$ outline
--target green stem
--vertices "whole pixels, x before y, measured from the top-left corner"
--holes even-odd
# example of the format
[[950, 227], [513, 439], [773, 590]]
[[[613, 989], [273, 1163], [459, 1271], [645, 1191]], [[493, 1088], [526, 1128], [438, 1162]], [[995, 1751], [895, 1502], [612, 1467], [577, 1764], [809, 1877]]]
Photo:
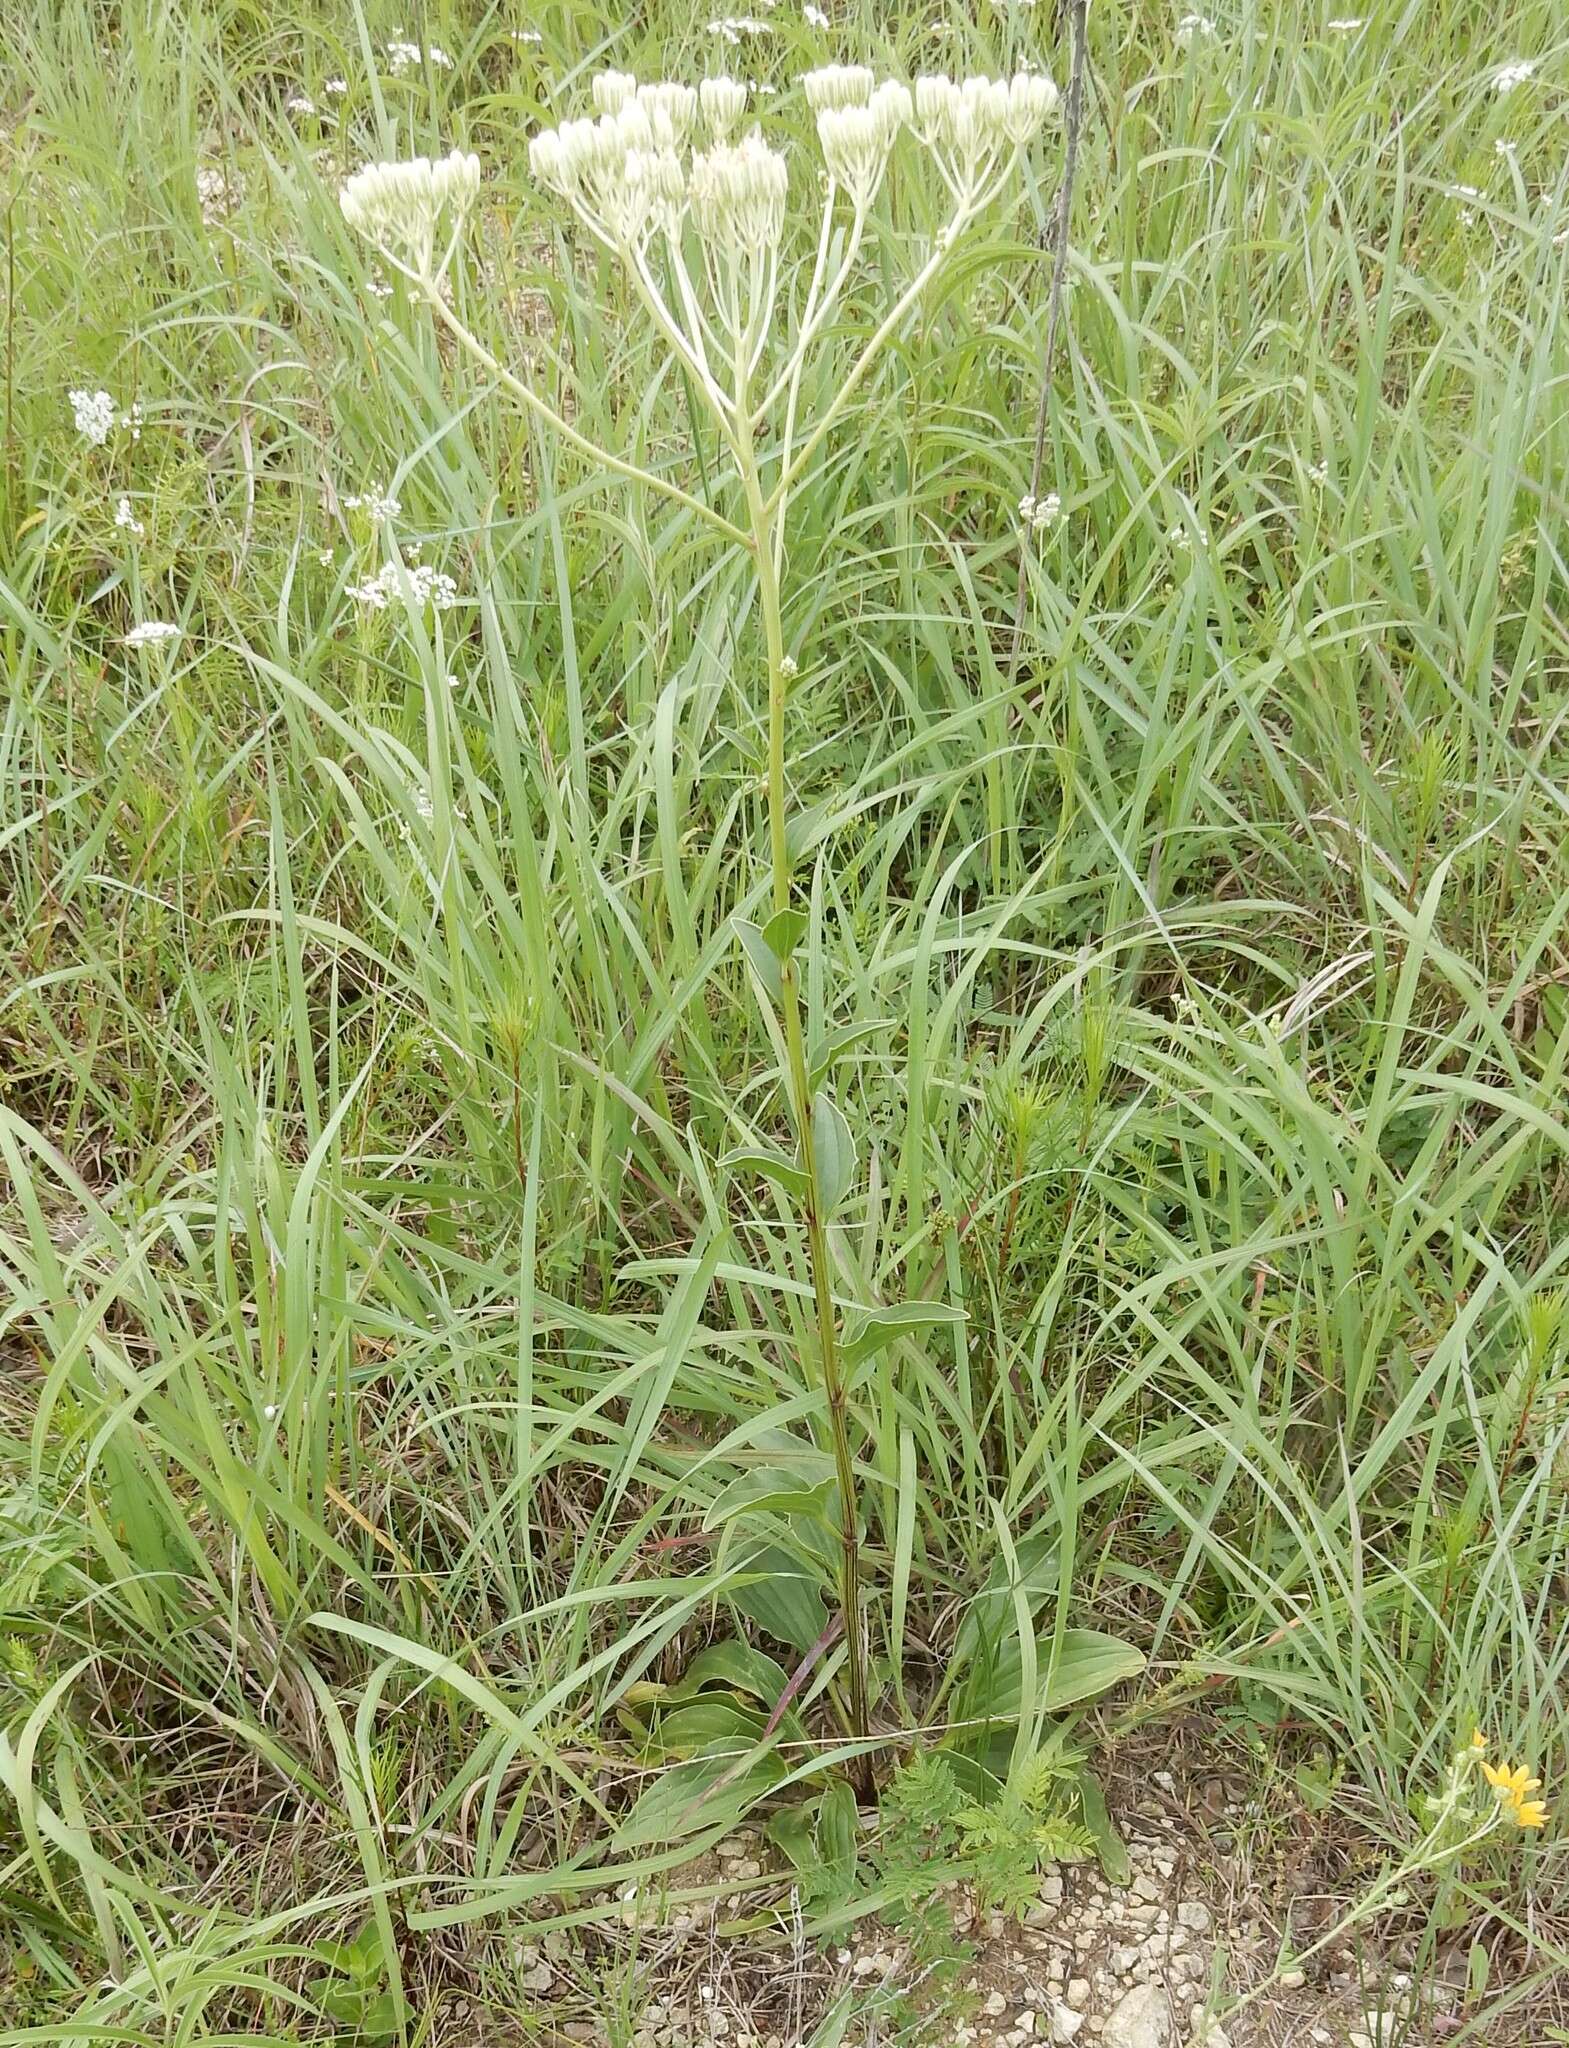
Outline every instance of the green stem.
[[[819, 1348], [841, 1515], [840, 1609], [845, 1645], [850, 1733], [861, 1740], [871, 1733], [861, 1613], [858, 1502], [848, 1428], [848, 1395], [840, 1360], [830, 1258], [813, 1133], [811, 1087], [802, 1026], [798, 974], [793, 957], [782, 961], [780, 975], [790, 1105], [805, 1181], [805, 1221]], [[754, 454], [746, 396], [746, 370], [737, 350], [738, 463], [752, 527], [750, 542], [756, 563], [768, 666], [768, 807], [773, 910], [791, 907], [792, 867], [788, 844], [784, 733], [787, 692], [779, 578], [776, 567], [774, 513], [764, 499]], [[874, 1790], [870, 1755], [856, 1758], [852, 1777], [859, 1798], [869, 1800]]]

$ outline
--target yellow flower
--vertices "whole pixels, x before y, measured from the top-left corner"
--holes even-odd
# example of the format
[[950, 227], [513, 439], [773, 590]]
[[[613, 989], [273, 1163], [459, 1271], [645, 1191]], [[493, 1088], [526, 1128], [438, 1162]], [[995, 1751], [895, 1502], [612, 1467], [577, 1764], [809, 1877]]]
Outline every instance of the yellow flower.
[[1547, 1815], [1546, 1803], [1528, 1796], [1540, 1790], [1541, 1780], [1530, 1775], [1528, 1766], [1491, 1765], [1484, 1761], [1481, 1766], [1484, 1777], [1494, 1789], [1504, 1815], [1516, 1826], [1523, 1829], [1539, 1829], [1545, 1826]]
[[1505, 1803], [1518, 1803], [1528, 1793], [1538, 1789], [1541, 1781], [1530, 1776], [1527, 1766], [1494, 1766], [1483, 1762], [1483, 1775]]
[[1480, 1754], [1486, 1750], [1486, 1738], [1480, 1727], [1473, 1730], [1470, 1742], [1471, 1749]]

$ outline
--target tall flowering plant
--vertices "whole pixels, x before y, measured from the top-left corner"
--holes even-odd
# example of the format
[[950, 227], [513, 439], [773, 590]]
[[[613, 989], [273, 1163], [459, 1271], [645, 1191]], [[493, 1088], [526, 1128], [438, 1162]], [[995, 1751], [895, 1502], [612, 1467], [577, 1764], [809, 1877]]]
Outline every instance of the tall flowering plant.
[[[796, 901], [785, 757], [786, 703], [798, 669], [786, 646], [783, 609], [791, 496], [859, 387], [972, 224], [1018, 177], [1022, 159], [1058, 106], [1055, 85], [1038, 71], [1003, 79], [920, 76], [912, 86], [852, 65], [811, 71], [802, 81], [819, 151], [805, 177], [819, 205], [809, 264], [782, 262], [800, 172], [747, 121], [749, 87], [728, 77], [646, 83], [610, 70], [592, 80], [594, 113], [536, 133], [528, 151], [532, 174], [621, 265], [645, 314], [711, 415], [732, 474], [730, 511], [594, 443], [478, 341], [442, 287], [482, 181], [479, 160], [470, 154], [366, 166], [342, 189], [343, 214], [409, 282], [459, 344], [507, 391], [607, 473], [676, 501], [751, 559], [766, 655], [768, 729], [767, 806], [772, 915], [762, 926], [736, 921], [760, 994], [776, 1012], [786, 1053], [784, 1079], [795, 1155], [747, 1154], [795, 1203], [802, 1221], [829, 1446], [836, 1478], [847, 1729], [858, 1740], [870, 1735], [858, 1506], [847, 1402], [847, 1353], [834, 1296], [828, 1226], [855, 1178], [855, 1148], [845, 1119], [807, 1050], [795, 953], [806, 923]], [[803, 417], [803, 379], [860, 264], [866, 229], [896, 150], [908, 151], [938, 221], [908, 282], [867, 329], [829, 396]], [[869, 1784], [869, 1758], [863, 1751], [857, 1772]]]

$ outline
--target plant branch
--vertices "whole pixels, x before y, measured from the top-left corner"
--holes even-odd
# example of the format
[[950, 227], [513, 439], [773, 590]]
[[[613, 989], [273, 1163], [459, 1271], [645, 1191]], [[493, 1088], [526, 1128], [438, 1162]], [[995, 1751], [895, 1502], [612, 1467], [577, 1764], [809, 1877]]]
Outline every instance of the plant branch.
[[[1072, 200], [1082, 128], [1082, 110], [1086, 57], [1088, 0], [1071, 0], [1072, 52], [1066, 119], [1065, 159], [1053, 231], [1053, 264], [1046, 331], [1041, 353], [1039, 391], [1028, 495], [1033, 499], [1039, 497], [1050, 418], [1055, 350], [1065, 282]], [[1028, 574], [1028, 536], [1021, 537], [1008, 675], [1010, 686], [1016, 678], [1021, 655]]]

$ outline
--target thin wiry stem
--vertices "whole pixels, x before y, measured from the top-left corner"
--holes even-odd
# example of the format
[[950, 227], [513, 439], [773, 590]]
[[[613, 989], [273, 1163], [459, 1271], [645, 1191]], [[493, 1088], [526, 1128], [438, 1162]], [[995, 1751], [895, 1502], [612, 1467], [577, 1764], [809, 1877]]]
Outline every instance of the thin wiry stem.
[[[1054, 226], [1054, 253], [1046, 332], [1042, 348], [1034, 441], [1028, 493], [1031, 499], [1038, 498], [1043, 471], [1053, 386], [1053, 368], [1066, 269], [1071, 206], [1082, 123], [1082, 103], [1086, 56], [1086, 21], [1088, 0], [1072, 0], [1072, 57], [1066, 117], [1065, 159]], [[1021, 657], [1028, 574], [1028, 539], [1021, 537], [1008, 672], [1009, 684], [1015, 681]]]

